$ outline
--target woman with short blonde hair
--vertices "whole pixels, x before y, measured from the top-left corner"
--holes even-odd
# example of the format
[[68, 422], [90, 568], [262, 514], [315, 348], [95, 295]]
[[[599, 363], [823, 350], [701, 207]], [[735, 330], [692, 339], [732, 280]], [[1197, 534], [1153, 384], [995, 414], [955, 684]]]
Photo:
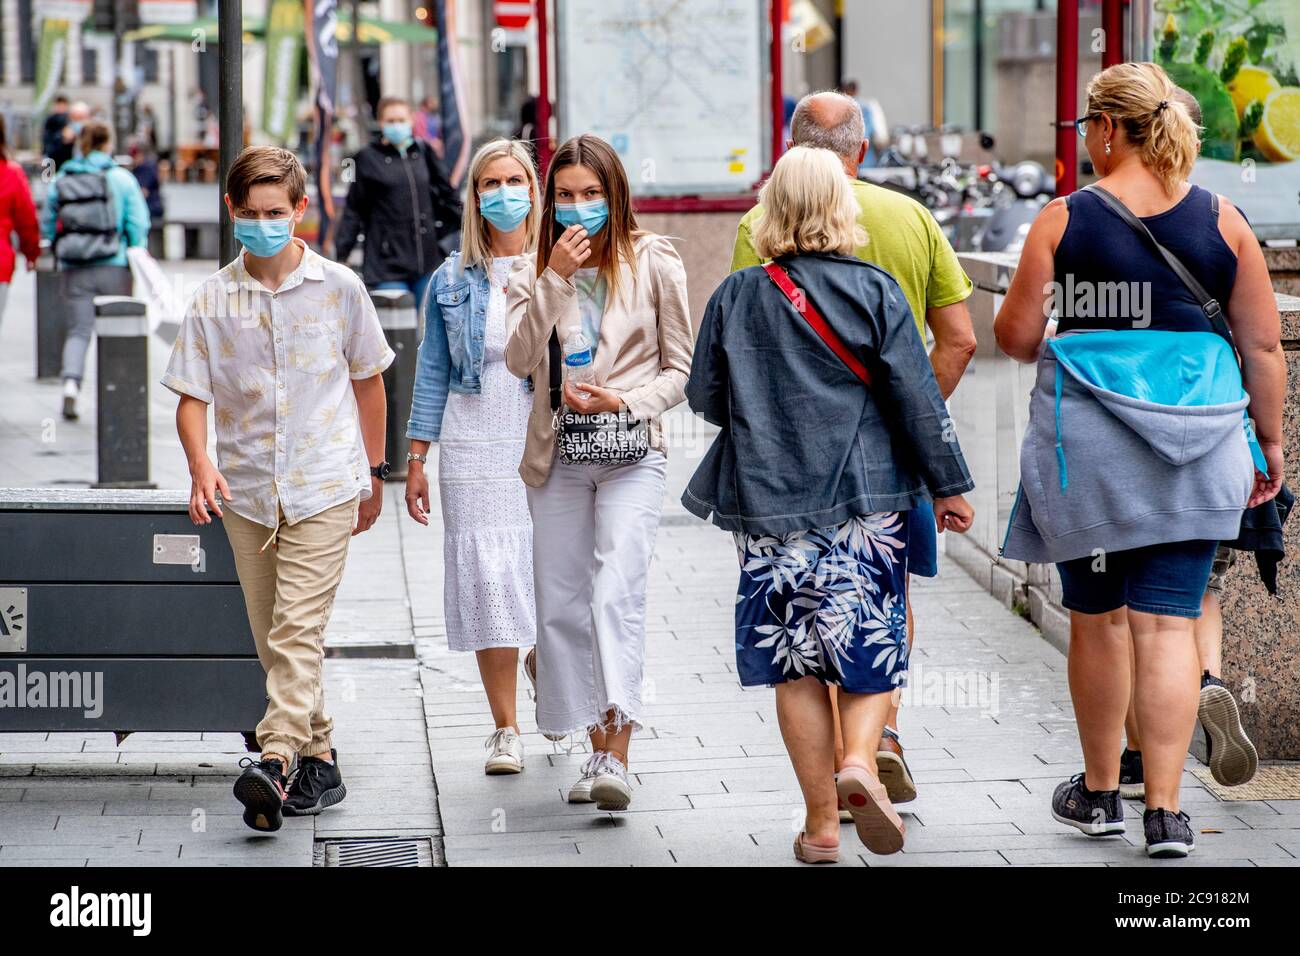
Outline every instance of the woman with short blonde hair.
[[[862, 843], [874, 853], [895, 853], [903, 846], [904, 826], [879, 778], [876, 750], [890, 710], [892, 692], [905, 681], [909, 651], [906, 622], [909, 525], [917, 506], [933, 497], [937, 530], [967, 531], [973, 514], [962, 494], [973, 486], [959, 447], [949, 430], [946, 408], [906, 299], [892, 275], [851, 255], [865, 239], [856, 223], [857, 207], [838, 157], [823, 148], [794, 147], [780, 159], [762, 193], [763, 212], [753, 231], [757, 253], [775, 261], [734, 271], [715, 291], [705, 310], [686, 391], [691, 408], [721, 431], [686, 489], [684, 507], [734, 534], [742, 566], [734, 621], [737, 670], [742, 686], [775, 685], [779, 725], [806, 803], [805, 824], [794, 845], [795, 858], [811, 864], [838, 860], [840, 802], [850, 811]], [[835, 768], [837, 736], [828, 686], [837, 688], [845, 756], [837, 778]]]
[[753, 229], [754, 250], [765, 260], [797, 252], [829, 252], [847, 256], [868, 240], [865, 231], [857, 221], [859, 208], [843, 171], [842, 162], [828, 150], [796, 145], [785, 153], [760, 193], [760, 201], [764, 211]]
[[448, 643], [453, 651], [474, 651], [495, 724], [487, 743], [487, 774], [513, 774], [523, 770], [523, 750], [516, 713], [518, 652], [535, 644], [531, 525], [524, 486], [516, 470], [523, 452], [531, 403], [530, 386], [511, 375], [504, 361], [507, 338], [506, 285], [515, 262], [533, 257], [538, 229], [539, 189], [531, 158], [521, 142], [497, 139], [482, 146], [470, 161], [462, 227], [462, 246], [434, 274], [422, 305], [425, 333], [419, 351], [408, 432], [410, 447], [406, 494], [408, 513], [419, 523], [428, 524], [431, 501], [425, 466], [430, 445], [439, 444], [438, 479], [444, 529], [444, 604]]

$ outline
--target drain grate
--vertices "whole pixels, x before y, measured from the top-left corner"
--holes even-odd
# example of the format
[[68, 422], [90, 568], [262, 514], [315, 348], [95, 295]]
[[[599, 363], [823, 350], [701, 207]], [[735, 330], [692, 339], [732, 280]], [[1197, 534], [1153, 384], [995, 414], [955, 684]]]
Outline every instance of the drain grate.
[[435, 866], [432, 846], [428, 839], [394, 839], [372, 838], [368, 839], [342, 839], [317, 841], [314, 848], [314, 865], [325, 867], [431, 867]]
[[1192, 772], [1215, 796], [1224, 801], [1263, 800], [1300, 800], [1300, 765], [1292, 764], [1259, 765], [1256, 776], [1246, 784], [1234, 787], [1225, 787], [1214, 780], [1208, 768], [1193, 768]]

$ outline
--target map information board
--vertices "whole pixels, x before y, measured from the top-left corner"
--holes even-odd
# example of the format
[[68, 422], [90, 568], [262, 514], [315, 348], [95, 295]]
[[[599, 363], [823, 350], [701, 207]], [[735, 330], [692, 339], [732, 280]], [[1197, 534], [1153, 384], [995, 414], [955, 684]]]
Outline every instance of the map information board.
[[557, 6], [558, 117], [561, 140], [586, 131], [609, 141], [622, 158], [634, 195], [736, 194], [748, 191], [761, 177], [767, 162], [769, 86], [765, 40], [766, 3], [759, 0], [565, 0]]

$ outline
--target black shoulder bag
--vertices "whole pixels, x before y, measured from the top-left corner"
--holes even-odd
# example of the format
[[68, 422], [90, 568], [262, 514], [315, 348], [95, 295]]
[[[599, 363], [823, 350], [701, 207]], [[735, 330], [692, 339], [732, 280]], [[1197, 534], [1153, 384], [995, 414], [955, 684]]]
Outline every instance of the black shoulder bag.
[[650, 447], [648, 421], [631, 419], [626, 411], [579, 414], [562, 405], [562, 354], [557, 332], [553, 329], [548, 343], [550, 400], [557, 448], [560, 459], [565, 464], [613, 465], [634, 463], [644, 458]]
[[[1235, 549], [1255, 552], [1261, 576], [1270, 593], [1276, 593], [1276, 566], [1284, 556], [1280, 531], [1294, 502], [1293, 492], [1284, 484], [1276, 497], [1244, 512], [1240, 537], [1233, 542], [1222, 542], [1225, 546]], [[1081, 190], [1097, 196], [1128, 225], [1154, 248], [1197, 300], [1215, 332], [1226, 340], [1241, 361], [1220, 304], [1199, 282], [1179, 259], [1156, 239], [1145, 224], [1115, 196], [1095, 183]], [[1212, 209], [1217, 222], [1219, 207], [1218, 194], [1211, 193]], [[1275, 534], [1268, 534], [1270, 529], [1277, 529]]]

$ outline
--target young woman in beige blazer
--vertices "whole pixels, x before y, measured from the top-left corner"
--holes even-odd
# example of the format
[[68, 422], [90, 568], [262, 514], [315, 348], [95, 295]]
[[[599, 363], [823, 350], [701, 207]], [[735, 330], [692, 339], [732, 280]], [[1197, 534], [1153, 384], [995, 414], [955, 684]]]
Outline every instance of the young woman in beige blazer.
[[[658, 417], [683, 400], [693, 349], [684, 268], [668, 239], [639, 230], [632, 212], [626, 175], [613, 147], [595, 136], [582, 135], [565, 142], [553, 157], [546, 180], [537, 261], [518, 259], [510, 277], [508, 304], [511, 333], [506, 352], [507, 366], [520, 378], [531, 376], [536, 386], [521, 469], [534, 525], [534, 565], [538, 631], [535, 663], [538, 730], [555, 739], [580, 731], [589, 735], [593, 754], [569, 794], [570, 802], [594, 802], [603, 810], [625, 810], [632, 796], [627, 780], [628, 746], [641, 714], [646, 584], [664, 495], [667, 450]], [[562, 342], [579, 329], [594, 346], [594, 385], [563, 386], [563, 402], [576, 413], [621, 412], [650, 423], [650, 451], [640, 461], [620, 465], [566, 464], [557, 459], [550, 403], [548, 344], [554, 329]]]

